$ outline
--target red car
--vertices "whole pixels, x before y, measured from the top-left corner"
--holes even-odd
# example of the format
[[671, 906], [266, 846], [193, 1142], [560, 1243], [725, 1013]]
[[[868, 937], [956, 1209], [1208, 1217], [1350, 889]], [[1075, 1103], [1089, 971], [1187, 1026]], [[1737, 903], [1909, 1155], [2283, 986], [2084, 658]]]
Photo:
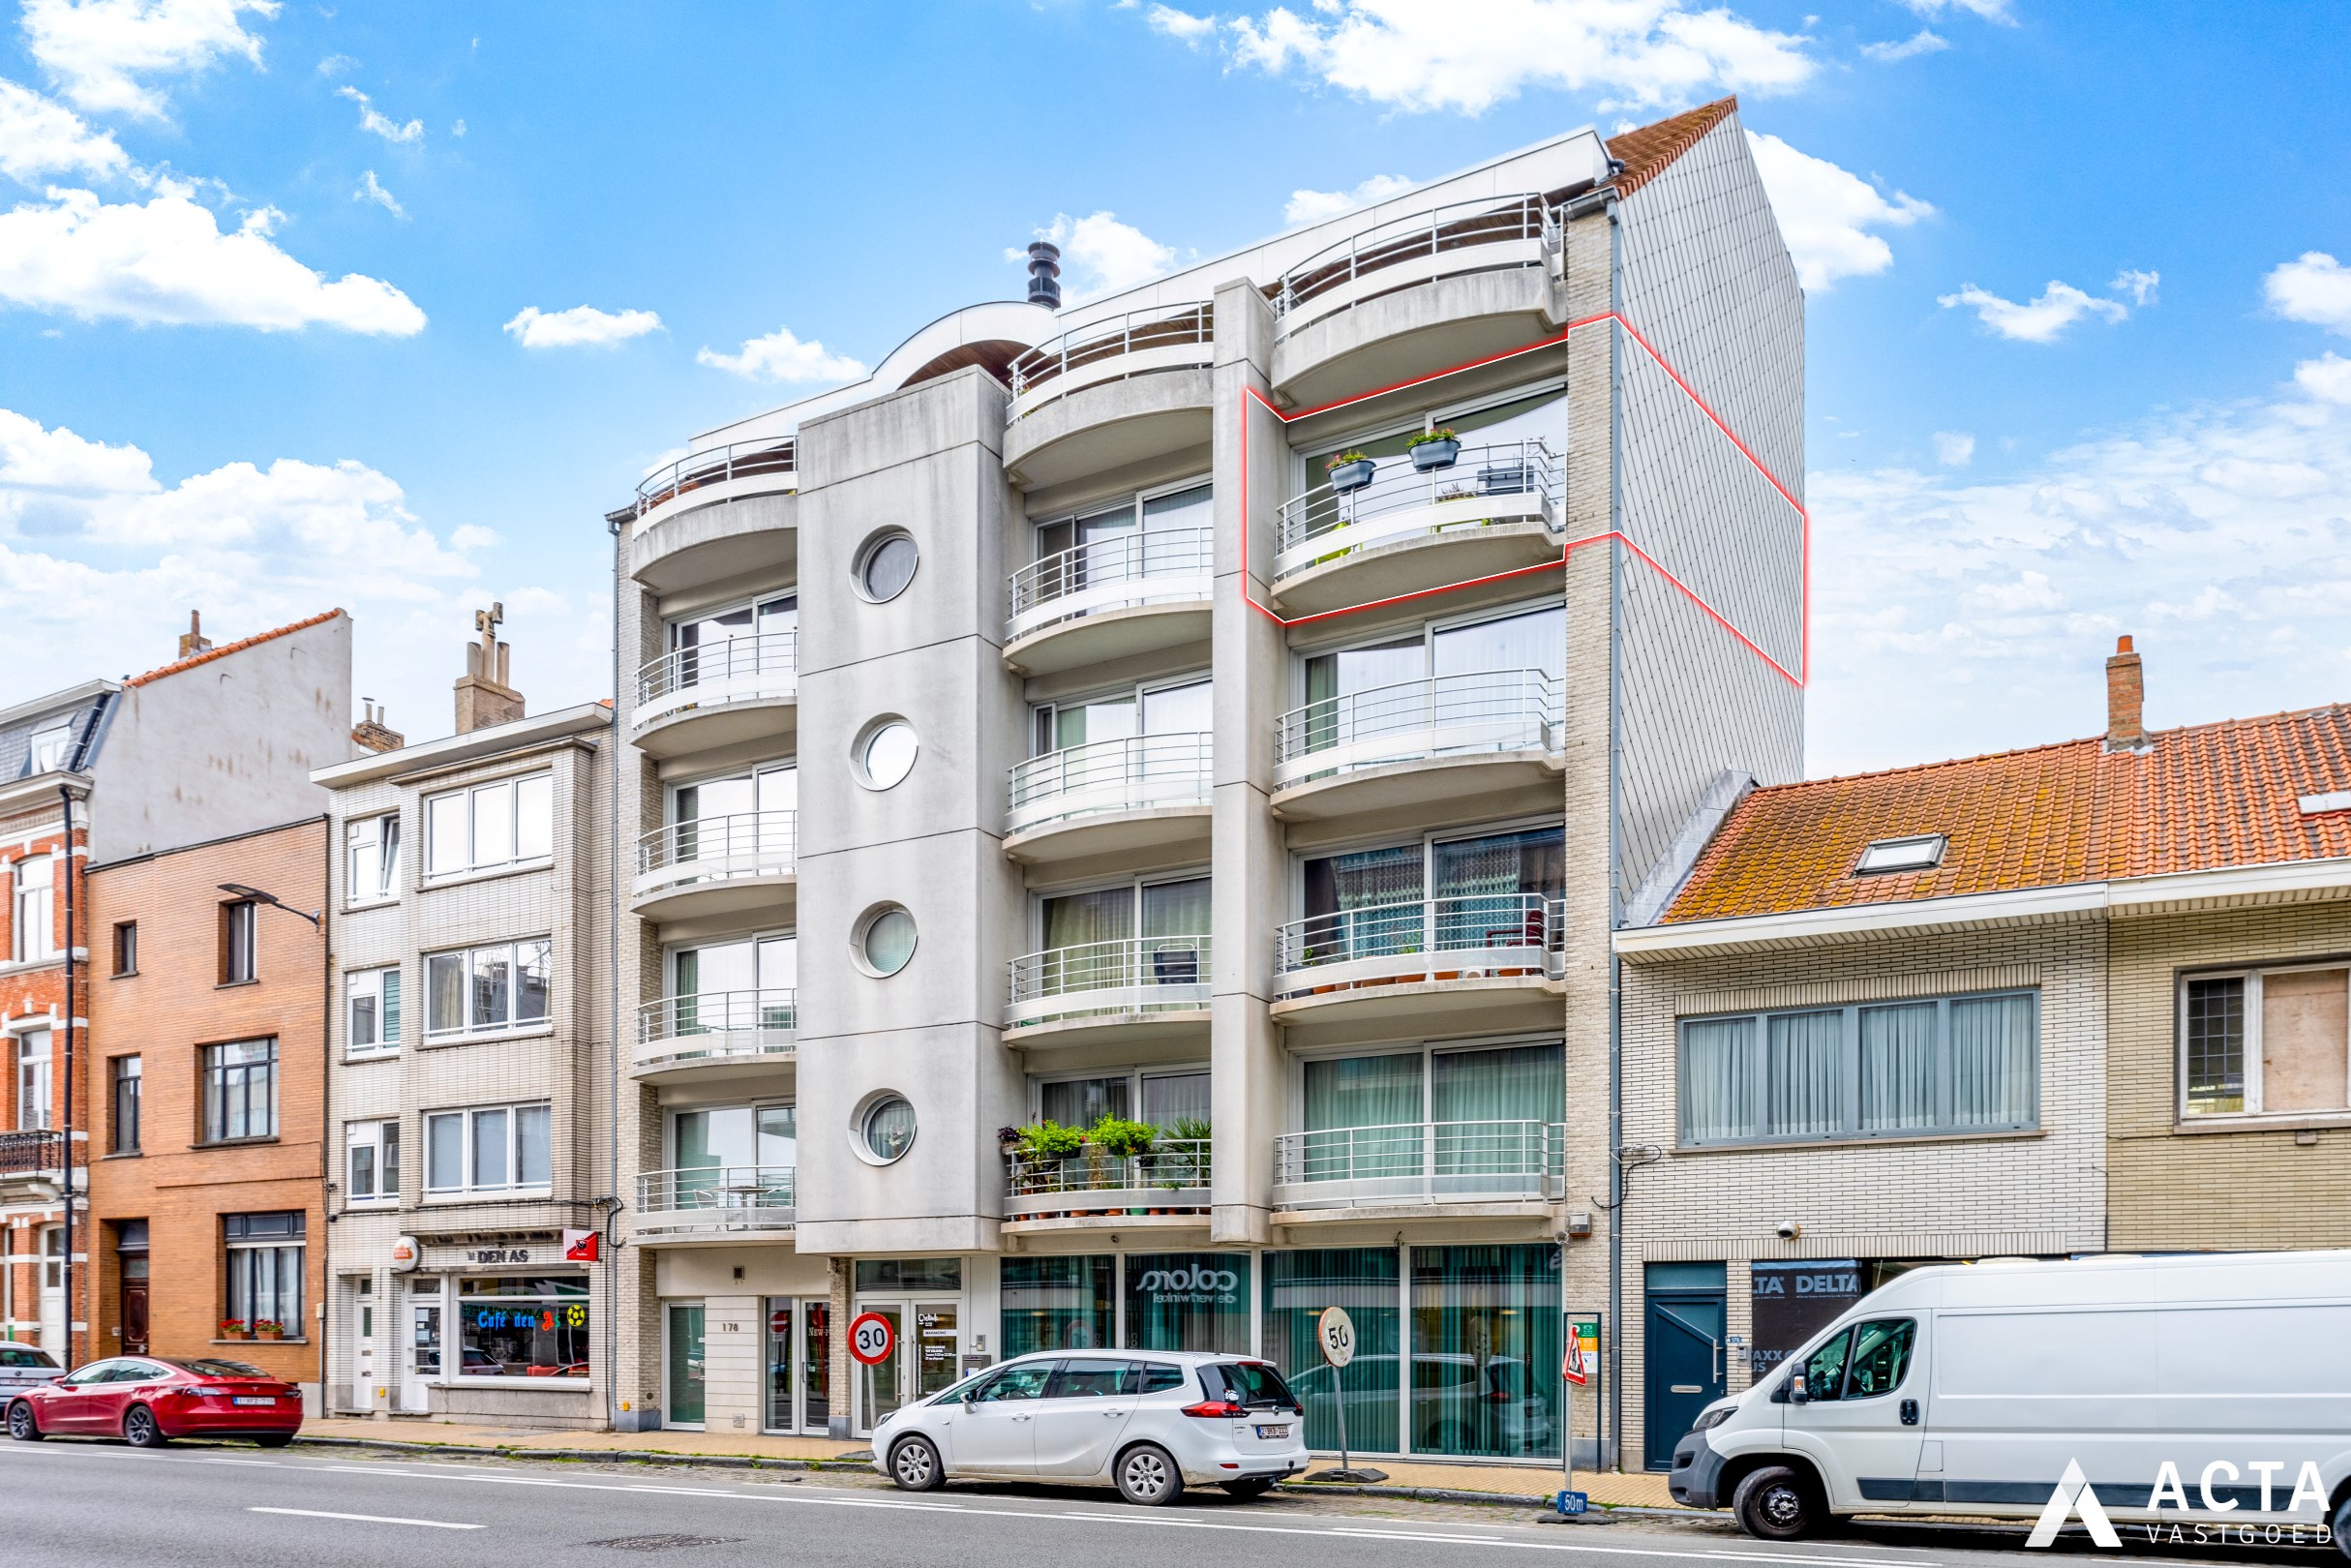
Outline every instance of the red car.
[[158, 1447], [175, 1437], [246, 1437], [267, 1448], [290, 1443], [303, 1421], [300, 1390], [243, 1363], [219, 1358], [117, 1357], [85, 1365], [61, 1378], [15, 1393], [6, 1407], [9, 1435], [23, 1442], [53, 1435], [119, 1436], [138, 1447]]

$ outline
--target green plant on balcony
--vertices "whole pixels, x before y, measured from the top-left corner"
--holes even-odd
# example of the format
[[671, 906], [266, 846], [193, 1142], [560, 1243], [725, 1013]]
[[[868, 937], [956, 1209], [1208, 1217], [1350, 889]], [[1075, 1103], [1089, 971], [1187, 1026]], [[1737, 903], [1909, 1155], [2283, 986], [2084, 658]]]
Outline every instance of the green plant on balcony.
[[1047, 1119], [1041, 1119], [1039, 1123], [1017, 1130], [1017, 1150], [1038, 1161], [1056, 1161], [1077, 1156], [1085, 1146], [1086, 1135], [1083, 1130], [1062, 1126]]
[[1105, 1114], [1096, 1122], [1087, 1134], [1089, 1144], [1110, 1158], [1127, 1159], [1150, 1154], [1158, 1131], [1149, 1124], [1126, 1120]]

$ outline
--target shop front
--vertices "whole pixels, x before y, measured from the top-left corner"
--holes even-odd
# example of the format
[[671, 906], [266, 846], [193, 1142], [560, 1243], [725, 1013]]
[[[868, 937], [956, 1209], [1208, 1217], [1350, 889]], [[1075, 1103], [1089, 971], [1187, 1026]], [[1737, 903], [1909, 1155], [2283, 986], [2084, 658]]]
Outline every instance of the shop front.
[[648, 1405], [665, 1428], [785, 1435], [828, 1433], [836, 1330], [827, 1260], [800, 1256], [787, 1240], [734, 1247], [648, 1247], [659, 1303], [642, 1354], [649, 1371]]
[[[503, 1235], [493, 1245], [400, 1239], [384, 1289], [372, 1279], [347, 1282], [365, 1302], [352, 1316], [366, 1324], [363, 1342], [376, 1368], [392, 1362], [388, 1404], [403, 1413], [491, 1417], [536, 1425], [590, 1427], [602, 1425], [604, 1410], [594, 1371], [602, 1294], [587, 1264], [567, 1259], [559, 1233]], [[394, 1343], [387, 1359], [377, 1336], [388, 1328]]]

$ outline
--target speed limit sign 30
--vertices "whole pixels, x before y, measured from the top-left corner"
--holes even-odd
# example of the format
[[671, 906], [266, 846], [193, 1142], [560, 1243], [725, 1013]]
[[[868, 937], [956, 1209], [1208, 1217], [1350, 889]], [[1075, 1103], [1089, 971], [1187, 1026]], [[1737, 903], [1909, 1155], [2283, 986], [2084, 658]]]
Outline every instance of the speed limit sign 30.
[[889, 1320], [879, 1312], [868, 1312], [855, 1318], [849, 1326], [849, 1347], [852, 1357], [861, 1365], [876, 1366], [889, 1357], [893, 1347], [894, 1332]]

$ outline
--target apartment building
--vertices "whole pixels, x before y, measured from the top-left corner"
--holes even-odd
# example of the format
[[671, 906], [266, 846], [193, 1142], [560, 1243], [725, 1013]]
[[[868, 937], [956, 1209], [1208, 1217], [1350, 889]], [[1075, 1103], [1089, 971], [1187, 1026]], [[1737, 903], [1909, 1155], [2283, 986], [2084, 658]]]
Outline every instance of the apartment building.
[[0, 711], [0, 859], [5, 860], [6, 903], [0, 914], [0, 1018], [9, 1069], [0, 1090], [0, 1337], [37, 1342], [74, 1363], [114, 1348], [90, 1337], [98, 1313], [92, 1290], [138, 1264], [123, 1234], [94, 1234], [90, 1205], [93, 1142], [105, 1136], [105, 1116], [94, 1110], [92, 1056], [110, 1042], [93, 1040], [90, 1008], [106, 957], [93, 963], [88, 867], [240, 834], [316, 815], [317, 797], [309, 770], [347, 754], [351, 622], [338, 610], [216, 648], [193, 615], [174, 660], [141, 675], [97, 678]]
[[[1318, 1312], [1347, 1306], [1363, 1345], [1342, 1390], [1358, 1452], [1525, 1459], [1558, 1456], [1561, 1316], [1601, 1314], [1610, 1297], [1612, 926], [1723, 770], [1784, 781], [1801, 770], [1803, 299], [1729, 101], [1614, 138], [1579, 131], [1123, 292], [1063, 307], [1051, 246], [1033, 249], [1031, 300], [971, 306], [921, 328], [862, 381], [706, 435], [613, 518], [620, 646], [618, 814], [634, 849], [618, 977], [629, 1038], [618, 1143], [634, 1174], [619, 1267], [620, 1422], [849, 1434], [992, 1358], [1057, 1346], [1186, 1347], [1263, 1352], [1299, 1376], [1316, 1443], [1335, 1442], [1338, 1389], [1310, 1347]], [[893, 1330], [878, 1363], [852, 1359], [842, 1328], [871, 1312]]]
[[609, 1004], [611, 707], [595, 702], [527, 716], [493, 609], [481, 612], [455, 696], [455, 734], [414, 744], [376, 724], [367, 754], [316, 774], [330, 796], [329, 1138], [336, 1151], [326, 1191], [327, 1402], [332, 1412], [477, 1419], [516, 1426], [595, 1428], [608, 1424], [610, 1271], [598, 1266], [612, 1183]]
[[2351, 710], [2337, 708], [2155, 731], [2144, 728], [2142, 660], [2126, 637], [2108, 663], [2109, 725], [2104, 737], [1880, 773], [1755, 789], [1700, 816], [1655, 915], [1620, 931], [1627, 1199], [1623, 1382], [1628, 1462], [1660, 1469], [1704, 1402], [1749, 1385], [1867, 1290], [1918, 1262], [2123, 1251], [2351, 1246], [2351, 1172], [2327, 1147], [2351, 1125]]

